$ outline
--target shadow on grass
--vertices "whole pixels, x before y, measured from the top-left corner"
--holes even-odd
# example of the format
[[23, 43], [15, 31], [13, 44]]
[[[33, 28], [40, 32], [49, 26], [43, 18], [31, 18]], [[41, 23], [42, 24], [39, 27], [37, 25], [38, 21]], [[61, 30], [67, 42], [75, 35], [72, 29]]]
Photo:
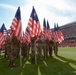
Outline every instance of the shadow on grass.
[[[69, 65], [69, 62], [70, 61], [74, 62], [75, 64], [76, 62], [76, 61], [71, 60], [68, 60], [64, 58], [64, 60], [67, 60], [68, 62], [63, 62], [55, 58], [49, 58], [45, 60], [44, 60], [42, 64], [40, 64], [42, 63], [38, 64], [40, 71], [41, 75], [76, 75], [75, 70], [74, 68]], [[62, 57], [61, 59], [63, 59]], [[44, 64], [43, 65], [43, 63], [44, 63]]]
[[[19, 59], [16, 60], [17, 67], [13, 68], [11, 68], [8, 66], [8, 62], [5, 58], [1, 57], [0, 62], [0, 75], [76, 75], [76, 73], [74, 72], [76, 68], [73, 68], [72, 65], [71, 67], [69, 63], [72, 63], [76, 65], [76, 61], [69, 59], [67, 59], [61, 56], [57, 56], [59, 57], [54, 57], [50, 58], [50, 57], [46, 59], [38, 60], [38, 64], [37, 65], [31, 64], [31, 60], [27, 58], [24, 58], [23, 61], [23, 65], [24, 66], [20, 67]], [[61, 61], [62, 59], [64, 61]], [[65, 61], [67, 62], [62, 62]], [[61, 60], [59, 60], [60, 58]]]
[[37, 65], [32, 64], [30, 63], [30, 59], [26, 58], [23, 58], [23, 63], [22, 61], [23, 64], [22, 65], [24, 66], [20, 67], [20, 59], [18, 58], [15, 62], [17, 66], [18, 67], [14, 67], [12, 68], [8, 66], [9, 62], [6, 58], [2, 57], [0, 59], [0, 75], [38, 75], [38, 70]]
[[61, 59], [63, 59], [61, 60], [68, 62], [66, 63], [71, 63], [75, 65], [76, 65], [76, 60], [69, 59], [61, 56], [56, 56]]
[[[9, 60], [7, 60], [6, 57], [5, 59], [3, 55], [0, 60], [0, 75], [19, 75], [21, 73], [21, 69], [23, 69], [19, 67], [15, 67], [11, 68], [9, 65]], [[18, 63], [17, 66], [19, 65]]]
[[18, 75], [38, 75], [38, 72], [37, 65], [33, 64], [31, 64], [31, 59], [26, 58], [28, 59], [24, 60], [23, 61], [22, 71], [21, 74]]

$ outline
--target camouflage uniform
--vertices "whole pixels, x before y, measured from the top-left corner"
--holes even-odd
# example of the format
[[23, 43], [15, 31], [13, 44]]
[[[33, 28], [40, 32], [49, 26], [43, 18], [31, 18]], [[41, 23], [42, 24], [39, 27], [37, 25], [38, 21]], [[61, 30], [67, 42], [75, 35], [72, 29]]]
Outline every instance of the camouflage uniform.
[[11, 51], [11, 40], [10, 39], [6, 39], [5, 44], [5, 58], [6, 56], [9, 60], [9, 58]]
[[28, 44], [27, 47], [27, 57], [29, 57], [30, 48], [30, 44]]
[[11, 39], [11, 49], [10, 60], [12, 64], [12, 66], [15, 66], [14, 62], [17, 57], [18, 57], [20, 49], [20, 45], [18, 41], [16, 36], [13, 35]]
[[12, 56], [11, 44], [12, 43], [11, 40], [6, 40], [6, 45], [7, 57], [9, 60], [9, 66], [10, 66], [14, 65], [12, 64], [13, 58], [12, 60], [13, 54]]
[[57, 57], [58, 53], [58, 42], [55, 42], [54, 45], [54, 53]]
[[27, 57], [27, 46], [23, 41], [22, 44], [21, 48], [22, 52], [22, 56]]
[[49, 44], [48, 40], [45, 40], [46, 44], [46, 58], [48, 58], [48, 54], [49, 48]]
[[30, 43], [31, 49], [31, 59], [33, 64], [37, 64], [35, 62], [36, 58], [35, 60], [36, 56], [35, 58], [36, 51], [35, 53], [36, 45], [36, 44], [34, 40], [34, 37], [32, 37], [31, 40], [31, 45]]
[[58, 42], [56, 42], [56, 57], [58, 54]]
[[39, 45], [37, 46], [38, 52], [38, 58], [41, 59], [42, 57], [42, 40], [40, 39], [40, 35], [36, 43]]
[[50, 40], [49, 43], [49, 56], [52, 57], [53, 45], [54, 44], [52, 40]]
[[45, 59], [46, 57], [46, 42], [43, 38], [42, 41], [43, 42], [42, 45], [43, 53]]

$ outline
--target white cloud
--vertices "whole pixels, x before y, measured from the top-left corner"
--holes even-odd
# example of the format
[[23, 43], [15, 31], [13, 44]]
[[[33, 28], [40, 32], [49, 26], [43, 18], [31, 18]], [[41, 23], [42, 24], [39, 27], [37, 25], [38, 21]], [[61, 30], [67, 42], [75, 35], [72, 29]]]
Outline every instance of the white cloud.
[[[64, 16], [65, 17], [58, 16], [56, 12], [55, 13], [51, 12], [47, 9], [48, 6], [58, 8], [56, 9], [63, 10], [69, 10], [70, 7], [69, 6], [65, 1], [66, 0], [44, 0], [46, 1], [42, 0], [28, 0], [28, 2], [27, 6], [22, 7], [21, 12], [22, 10], [22, 19], [23, 29], [24, 31], [28, 23], [32, 9], [32, 6], [34, 6], [38, 15], [39, 20], [42, 28], [43, 24], [43, 20], [44, 18], [49, 21], [50, 27], [53, 28], [54, 26], [54, 22], [60, 23], [58, 24], [61, 25], [68, 23], [70, 19], [68, 18], [70, 17]], [[66, 9], [66, 7], [67, 7], [67, 8]]]
[[39, 6], [41, 3], [42, 6], [46, 6], [47, 8], [47, 6], [54, 7], [60, 10], [69, 10], [70, 8], [70, 7], [66, 1], [67, 0], [44, 0], [46, 1], [42, 0], [28, 0], [28, 3]]
[[[28, 23], [32, 9], [32, 6], [34, 6], [36, 10], [38, 17], [42, 28], [43, 24], [43, 20], [45, 17], [46, 21], [47, 19], [49, 23], [51, 28], [55, 27], [54, 26], [54, 22], [58, 23], [59, 25], [60, 26], [70, 22], [73, 20], [73, 17], [71, 16], [68, 17], [67, 15], [61, 16], [61, 14], [59, 15], [58, 16], [57, 12], [53, 12], [48, 9], [51, 8], [49, 9], [53, 8], [51, 9], [55, 8], [60, 11], [65, 11], [63, 12], [67, 11], [71, 12], [75, 12], [76, 8], [75, 7], [68, 4], [69, 3], [65, 1], [67, 0], [27, 0], [26, 2], [28, 3], [25, 3], [25, 6], [21, 6], [21, 12], [22, 24], [23, 30], [25, 30], [27, 25], [28, 25]], [[17, 7], [10, 5], [4, 4], [0, 4], [1, 7], [7, 8], [11, 10], [12, 9], [16, 10], [14, 11], [13, 12], [15, 13], [17, 9]], [[11, 20], [13, 19], [12, 17]]]
[[0, 7], [8, 9], [15, 10], [17, 7], [11, 5], [5, 4], [0, 4]]
[[46, 1], [47, 6], [48, 5], [56, 8], [60, 10], [69, 10], [70, 8], [68, 4], [67, 4], [65, 0], [50, 0], [52, 1], [48, 0], [49, 1], [51, 1], [47, 3]]

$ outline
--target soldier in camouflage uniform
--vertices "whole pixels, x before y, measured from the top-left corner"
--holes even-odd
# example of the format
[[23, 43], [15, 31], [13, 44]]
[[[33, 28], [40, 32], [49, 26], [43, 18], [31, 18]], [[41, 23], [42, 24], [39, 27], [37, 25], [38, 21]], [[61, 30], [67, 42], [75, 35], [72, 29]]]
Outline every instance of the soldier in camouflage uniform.
[[49, 43], [49, 56], [52, 57], [53, 46], [54, 44], [53, 40], [50, 40]]
[[46, 58], [46, 42], [43, 38], [42, 40], [42, 46], [44, 58]]
[[12, 63], [12, 57], [11, 59], [12, 55], [11, 44], [12, 42], [10, 41], [12, 40], [7, 38], [5, 44], [7, 54], [6, 52], [5, 56], [6, 58], [6, 54], [8, 59], [9, 59], [9, 66], [10, 66], [14, 65]]
[[39, 45], [37, 47], [38, 51], [38, 59], [42, 59], [42, 41], [40, 35], [36, 43]]
[[5, 42], [5, 53], [4, 57], [7, 58], [8, 58], [8, 52], [9, 52], [7, 48], [9, 48], [10, 44], [10, 38], [11, 37], [7, 36]]
[[48, 58], [48, 54], [49, 48], [49, 42], [47, 38], [45, 41], [46, 45], [45, 43], [46, 49], [46, 58]]
[[54, 42], [54, 53], [57, 57], [58, 53], [58, 45], [59, 43], [58, 42]]
[[58, 42], [55, 42], [55, 44], [54, 48], [55, 46], [54, 51], [54, 53], [57, 57], [58, 53]]
[[11, 66], [14, 66], [12, 67], [16, 66], [14, 62], [17, 57], [18, 57], [20, 49], [20, 45], [18, 39], [17, 41], [17, 37], [13, 35], [11, 39], [11, 52], [10, 56]]
[[27, 46], [25, 42], [22, 42], [21, 51], [22, 49], [22, 55], [23, 57], [27, 57]]
[[49, 44], [48, 40], [44, 40], [43, 38], [43, 50], [44, 58], [48, 58], [48, 54], [49, 48]]
[[29, 58], [30, 46], [30, 42], [27, 46], [27, 57]]
[[36, 64], [35, 60], [36, 62], [36, 54], [35, 50], [36, 48], [36, 44], [34, 38], [35, 37], [31, 37], [31, 44], [30, 42], [31, 50], [31, 59], [33, 64]]
[[7, 36], [5, 43], [5, 58], [6, 56], [9, 60], [9, 58], [11, 51], [11, 39], [8, 37]]

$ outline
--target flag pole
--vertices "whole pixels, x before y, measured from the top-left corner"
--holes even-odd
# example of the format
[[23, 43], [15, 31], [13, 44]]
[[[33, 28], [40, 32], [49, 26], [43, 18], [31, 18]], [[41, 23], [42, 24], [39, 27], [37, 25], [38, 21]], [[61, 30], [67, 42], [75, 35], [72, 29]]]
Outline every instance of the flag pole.
[[20, 48], [20, 68], [22, 65], [22, 59], [21, 50], [21, 46]]
[[37, 64], [37, 60], [36, 53], [36, 42], [35, 44], [35, 64]]

